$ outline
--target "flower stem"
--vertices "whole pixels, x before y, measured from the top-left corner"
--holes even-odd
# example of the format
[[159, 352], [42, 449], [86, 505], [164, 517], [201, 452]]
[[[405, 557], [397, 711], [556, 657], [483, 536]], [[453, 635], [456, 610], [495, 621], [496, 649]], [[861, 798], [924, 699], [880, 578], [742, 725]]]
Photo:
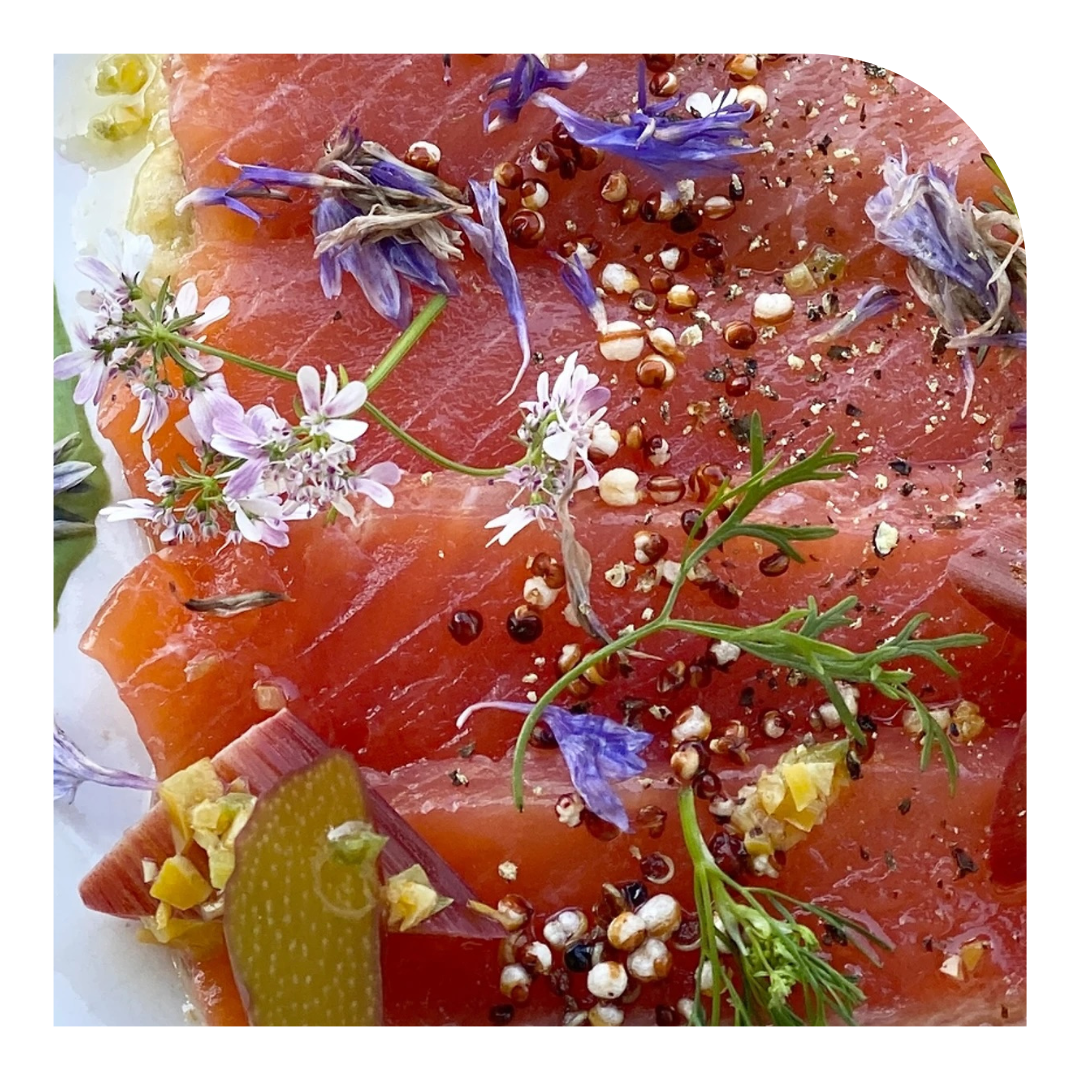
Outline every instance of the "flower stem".
[[365, 379], [369, 392], [373, 392], [407, 354], [442, 312], [447, 303], [447, 297], [440, 294], [433, 296], [391, 346]]
[[466, 465], [445, 457], [421, 442], [398, 425], [383, 413], [369, 400], [364, 404], [363, 409], [379, 424], [401, 441], [423, 456], [445, 468], [475, 477], [500, 477], [506, 473], [506, 466], [491, 468], [480, 468]]
[[[447, 303], [447, 296], [437, 295], [430, 300], [389, 348], [364, 381], [370, 393], [378, 387], [414, 346], [442, 312]], [[394, 422], [369, 401], [363, 407], [375, 421], [404, 443], [426, 458], [448, 469], [476, 477], [500, 477], [505, 473], [506, 467], [485, 469], [472, 467], [447, 458], [423, 444]], [[170, 334], [168, 340], [177, 347], [194, 349], [259, 373], [295, 382], [296, 373], [176, 334]]]
[[179, 347], [193, 348], [201, 352], [233, 363], [259, 373], [295, 382], [297, 377], [294, 373], [278, 367], [262, 363], [232, 352], [214, 347], [201, 342], [178, 335], [170, 335], [168, 340]]

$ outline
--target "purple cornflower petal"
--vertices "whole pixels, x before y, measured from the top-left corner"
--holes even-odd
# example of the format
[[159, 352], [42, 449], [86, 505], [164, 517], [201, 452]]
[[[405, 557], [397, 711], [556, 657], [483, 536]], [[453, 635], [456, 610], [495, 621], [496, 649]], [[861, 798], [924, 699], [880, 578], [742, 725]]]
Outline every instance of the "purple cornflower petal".
[[[551, 705], [543, 710], [543, 719], [548, 725], [567, 764], [573, 785], [591, 811], [625, 832], [629, 831], [629, 820], [623, 803], [611, 785], [638, 776], [647, 765], [640, 754], [652, 741], [652, 734], [634, 730], [602, 715], [586, 713], [573, 713], [558, 706]], [[500, 708], [528, 715], [533, 706], [525, 702], [492, 701], [472, 705], [458, 717], [457, 726], [461, 728], [472, 713], [483, 708]]]
[[970, 335], [966, 337], [965, 342], [967, 346], [972, 348], [989, 347], [1013, 348], [1026, 350], [1026, 331], [1016, 331], [1018, 332], [977, 335]]
[[571, 109], [549, 95], [541, 93], [536, 96], [536, 103], [556, 113], [570, 134], [577, 142], [635, 162], [663, 181], [667, 190], [674, 190], [679, 180], [713, 175], [729, 171], [740, 156], [757, 152], [757, 148], [748, 144], [741, 126], [753, 116], [754, 108], [734, 106], [722, 108], [710, 116], [689, 120], [672, 120], [660, 114], [669, 104], [634, 110], [626, 125], [588, 117]]
[[458, 222], [468, 238], [471, 245], [484, 261], [491, 276], [503, 295], [522, 350], [522, 361], [512, 385], [500, 404], [514, 393], [531, 359], [532, 352], [528, 336], [524, 301], [516, 271], [511, 260], [507, 239], [499, 215], [499, 196], [496, 182], [493, 178], [486, 186], [473, 180], [469, 181], [481, 219], [479, 223], [463, 217]]
[[439, 192], [428, 182], [405, 167], [389, 160], [378, 160], [368, 171], [369, 178], [381, 187], [396, 188], [427, 198], [441, 198]]
[[[1015, 330], [1019, 321], [1011, 307], [1012, 285], [1004, 270], [1017, 251], [1019, 239], [1003, 260], [995, 251], [978, 220], [970, 198], [961, 204], [956, 195], [956, 174], [946, 172], [930, 162], [909, 175], [905, 150], [899, 159], [888, 156], [882, 171], [886, 186], [866, 202], [865, 209], [878, 241], [908, 258], [907, 277], [918, 298], [928, 305], [950, 337], [948, 347], [957, 351], [965, 389], [961, 418], [966, 417], [975, 386], [975, 370], [968, 350], [987, 336]], [[980, 324], [969, 332], [969, 320], [976, 320]]]
[[865, 212], [875, 228], [875, 236], [879, 242], [968, 288], [991, 310], [995, 299], [988, 293], [992, 269], [984, 253], [986, 247], [975, 229], [971, 199], [961, 205], [956, 194], [956, 174], [945, 172], [931, 163], [909, 175], [905, 150], [900, 158], [887, 157], [883, 170], [886, 187], [866, 201]]
[[247, 197], [257, 197], [259, 193], [254, 191], [250, 192], [239, 191], [234, 188], [216, 188], [204, 186], [194, 189], [176, 203], [175, 212], [178, 216], [189, 206], [222, 206], [248, 217], [257, 223], [261, 223], [263, 215], [243, 201], [240, 195]]
[[427, 291], [452, 296], [459, 296], [459, 287], [447, 265], [439, 260], [422, 244], [416, 241], [400, 240], [396, 238], [387, 238], [379, 241], [391, 264], [398, 273]]
[[869, 319], [877, 317], [899, 306], [901, 292], [878, 283], [859, 297], [854, 307], [826, 331], [810, 338], [808, 343], [828, 343], [834, 341], [850, 332]]
[[519, 57], [512, 70], [500, 74], [493, 79], [486, 92], [487, 98], [506, 90], [506, 97], [492, 101], [484, 113], [483, 128], [486, 134], [517, 120], [523, 107], [534, 94], [545, 89], [565, 89], [582, 77], [587, 71], [587, 64], [583, 62], [573, 69], [561, 71], [548, 68], [536, 55], [526, 54]]
[[[403, 287], [395, 265], [388, 254], [394, 247], [395, 237], [380, 241], [365, 243], [357, 241], [329, 248], [319, 256], [320, 280], [325, 297], [333, 299], [341, 293], [342, 270], [351, 274], [364, 293], [371, 306], [382, 316], [403, 329], [411, 320], [412, 304], [411, 295], [407, 287]], [[363, 212], [345, 200], [331, 195], [321, 198], [313, 211], [314, 229], [317, 238], [341, 227]]]
[[342, 264], [356, 279], [369, 303], [374, 310], [400, 329], [405, 329], [412, 319], [412, 300], [409, 288], [403, 285], [395, 269], [382, 246], [377, 243], [352, 243], [348, 248]]
[[97, 764], [87, 757], [59, 728], [54, 726], [54, 801], [62, 799], [71, 804], [80, 785], [85, 782], [99, 783], [105, 786], [152, 790], [157, 787], [157, 780], [124, 771], [107, 768]]
[[219, 160], [239, 170], [238, 184], [249, 184], [265, 188], [275, 184], [316, 190], [343, 186], [343, 182], [316, 172], [283, 169], [263, 164], [250, 165], [236, 162], [222, 155]]
[[593, 320], [598, 331], [603, 331], [607, 325], [606, 311], [593, 283], [580, 257], [576, 252], [568, 259], [552, 252], [552, 256], [562, 264], [559, 274], [560, 279], [571, 295], [586, 311]]

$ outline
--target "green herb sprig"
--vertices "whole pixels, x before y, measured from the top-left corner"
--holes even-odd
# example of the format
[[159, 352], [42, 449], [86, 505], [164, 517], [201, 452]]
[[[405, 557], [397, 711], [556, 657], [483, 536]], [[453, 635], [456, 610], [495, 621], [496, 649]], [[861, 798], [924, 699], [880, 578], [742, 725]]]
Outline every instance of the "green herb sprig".
[[[872, 934], [864, 925], [821, 906], [800, 901], [772, 889], [740, 885], [717, 866], [708, 849], [698, 823], [693, 790], [685, 786], [678, 795], [678, 809], [684, 842], [693, 866], [694, 893], [701, 934], [701, 950], [691, 1025], [720, 1024], [724, 997], [730, 1003], [734, 1025], [823, 1025], [831, 1013], [850, 1025], [855, 1010], [865, 999], [854, 978], [837, 971], [823, 954], [815, 931], [797, 920], [794, 913], [801, 910], [820, 919], [843, 941], [851, 933], [884, 950], [891, 944]], [[711, 1002], [706, 1011], [701, 986], [706, 972], [711, 978]], [[881, 962], [868, 952], [873, 963]]]
[[[776, 492], [805, 482], [838, 479], [858, 455], [832, 451], [834, 436], [829, 434], [815, 451], [785, 468], [779, 468], [782, 454], [766, 460], [764, 434], [760, 417], [755, 411], [749, 426], [750, 476], [734, 488], [726, 480], [704, 508], [685, 545], [679, 569], [663, 607], [652, 620], [598, 648], [554, 682], [539, 699], [525, 719], [515, 745], [512, 778], [514, 803], [520, 810], [524, 803], [524, 763], [530, 736], [545, 710], [572, 682], [609, 656], [625, 652], [659, 631], [675, 631], [728, 642], [772, 664], [803, 672], [820, 683], [838, 712], [850, 737], [863, 746], [867, 739], [840, 692], [838, 682], [870, 685], [891, 700], [905, 700], [917, 710], [925, 735], [921, 764], [927, 768], [935, 745], [941, 750], [953, 790], [959, 770], [950, 741], [908, 685], [914, 672], [886, 665], [917, 658], [927, 660], [952, 677], [958, 674], [943, 654], [943, 650], [981, 645], [986, 638], [975, 634], [958, 634], [934, 639], [914, 638], [915, 632], [928, 616], [916, 615], [898, 634], [873, 650], [861, 654], [822, 639], [824, 634], [850, 623], [847, 614], [859, 601], [852, 595], [822, 613], [811, 596], [805, 608], [791, 609], [770, 622], [749, 628], [673, 617], [680, 592], [694, 569], [708, 554], [736, 536], [749, 537], [772, 544], [794, 561], [806, 561], [795, 544], [832, 537], [838, 530], [825, 526], [787, 526], [748, 520], [753, 511]], [[727, 517], [699, 539], [708, 516], [722, 507]]]

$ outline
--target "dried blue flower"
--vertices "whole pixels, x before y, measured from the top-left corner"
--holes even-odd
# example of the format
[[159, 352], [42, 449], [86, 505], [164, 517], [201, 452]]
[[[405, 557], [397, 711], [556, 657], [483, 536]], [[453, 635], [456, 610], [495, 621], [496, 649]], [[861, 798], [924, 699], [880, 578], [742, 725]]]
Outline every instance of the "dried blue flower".
[[598, 331], [603, 331], [607, 325], [606, 313], [603, 302], [597, 293], [596, 289], [580, 257], [576, 252], [568, 259], [553, 252], [552, 256], [562, 264], [559, 274], [560, 279], [572, 296], [585, 310], [593, 320]]
[[487, 98], [506, 90], [506, 97], [492, 101], [484, 113], [483, 128], [485, 133], [489, 133], [517, 120], [523, 107], [534, 94], [545, 89], [565, 89], [582, 77], [588, 68], [584, 61], [570, 71], [559, 71], [548, 68], [537, 56], [530, 54], [520, 56], [513, 69], [502, 73], [493, 79], [486, 92]]
[[540, 92], [535, 102], [555, 112], [572, 137], [579, 143], [635, 162], [659, 178], [669, 193], [674, 192], [679, 181], [722, 173], [731, 169], [741, 156], [758, 152], [749, 142], [741, 126], [753, 117], [753, 105], [742, 107], [724, 103], [710, 115], [696, 119], [676, 120], [663, 115], [677, 104], [677, 99], [648, 106], [640, 89], [638, 107], [624, 124], [588, 117], [571, 109], [549, 95]]
[[810, 338], [808, 343], [830, 343], [843, 337], [869, 319], [875, 318], [896, 308], [900, 301], [900, 291], [879, 284], [872, 287], [859, 297], [854, 307], [827, 330]]
[[178, 215], [189, 206], [222, 206], [245, 216], [259, 224], [263, 219], [263, 215], [242, 200], [246, 198], [283, 198], [281, 194], [271, 194], [265, 191], [237, 185], [228, 188], [200, 187], [193, 190], [176, 203], [175, 211]]
[[179, 212], [189, 205], [220, 205], [260, 222], [262, 216], [246, 202], [254, 198], [289, 199], [288, 193], [279, 188], [297, 188], [320, 193], [312, 215], [320, 280], [325, 295], [331, 299], [341, 295], [343, 271], [353, 276], [374, 309], [401, 329], [408, 324], [413, 309], [408, 280], [429, 291], [452, 295], [458, 291], [447, 262], [461, 257], [461, 234], [442, 220], [469, 213], [461, 192], [441, 179], [406, 164], [378, 143], [362, 140], [359, 129], [352, 122], [339, 130], [312, 171], [279, 168], [268, 164], [242, 164], [223, 157], [223, 161], [240, 172], [236, 183], [226, 188], [198, 188], [176, 204]]
[[113, 787], [153, 790], [157, 787], [157, 781], [151, 778], [100, 766], [88, 758], [58, 727], [54, 727], [54, 801], [62, 799], [71, 803], [80, 785], [87, 781]]
[[[574, 713], [552, 704], [543, 710], [543, 719], [548, 725], [565, 760], [575, 789], [592, 812], [626, 832], [630, 830], [627, 812], [612, 784], [633, 778], [645, 769], [646, 763], [640, 755], [652, 740], [652, 734], [634, 730], [602, 715], [586, 713]], [[460, 728], [472, 713], [483, 708], [500, 708], [528, 715], [534, 706], [527, 703], [504, 701], [479, 702], [465, 710], [456, 723]]]
[[524, 301], [516, 271], [511, 260], [508, 243], [499, 215], [499, 196], [496, 182], [493, 178], [487, 185], [469, 180], [480, 219], [479, 223], [464, 217], [459, 223], [473, 248], [484, 261], [489, 273], [504, 297], [522, 352], [522, 361], [512, 385], [500, 404], [515, 391], [530, 361], [532, 354], [528, 334]]
[[[905, 150], [899, 159], [889, 156], [882, 170], [886, 186], [867, 201], [865, 209], [878, 241], [908, 258], [907, 276], [918, 297], [929, 306], [951, 338], [947, 345], [959, 353], [966, 391], [962, 417], [967, 413], [974, 387], [974, 368], [967, 351], [992, 335], [1022, 330], [1022, 321], [1012, 309], [1013, 279], [1022, 288], [1026, 280], [1026, 260], [1018, 218], [1004, 210], [978, 215], [970, 198], [961, 204], [956, 195], [956, 173], [948, 173], [931, 163], [909, 174]], [[994, 236], [992, 230], [998, 224], [1009, 226], [1018, 238], [1011, 244]], [[971, 320], [979, 324], [969, 330]]]

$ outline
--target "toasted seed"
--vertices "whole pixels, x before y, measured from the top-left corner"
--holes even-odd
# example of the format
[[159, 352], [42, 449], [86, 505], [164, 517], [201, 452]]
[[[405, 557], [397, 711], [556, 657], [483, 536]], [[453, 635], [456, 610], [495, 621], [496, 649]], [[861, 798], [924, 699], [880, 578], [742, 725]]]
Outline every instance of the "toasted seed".
[[725, 196], [717, 195], [706, 199], [702, 208], [705, 217], [711, 220], [722, 220], [732, 215], [735, 210], [735, 204], [731, 199]]
[[600, 193], [603, 200], [614, 204], [621, 203], [629, 197], [630, 187], [629, 180], [624, 172], [616, 171], [606, 175], [602, 180]]
[[524, 179], [523, 171], [520, 166], [513, 162], [505, 161], [496, 165], [493, 170], [493, 176], [498, 186], [508, 190], [514, 190], [521, 187]]

